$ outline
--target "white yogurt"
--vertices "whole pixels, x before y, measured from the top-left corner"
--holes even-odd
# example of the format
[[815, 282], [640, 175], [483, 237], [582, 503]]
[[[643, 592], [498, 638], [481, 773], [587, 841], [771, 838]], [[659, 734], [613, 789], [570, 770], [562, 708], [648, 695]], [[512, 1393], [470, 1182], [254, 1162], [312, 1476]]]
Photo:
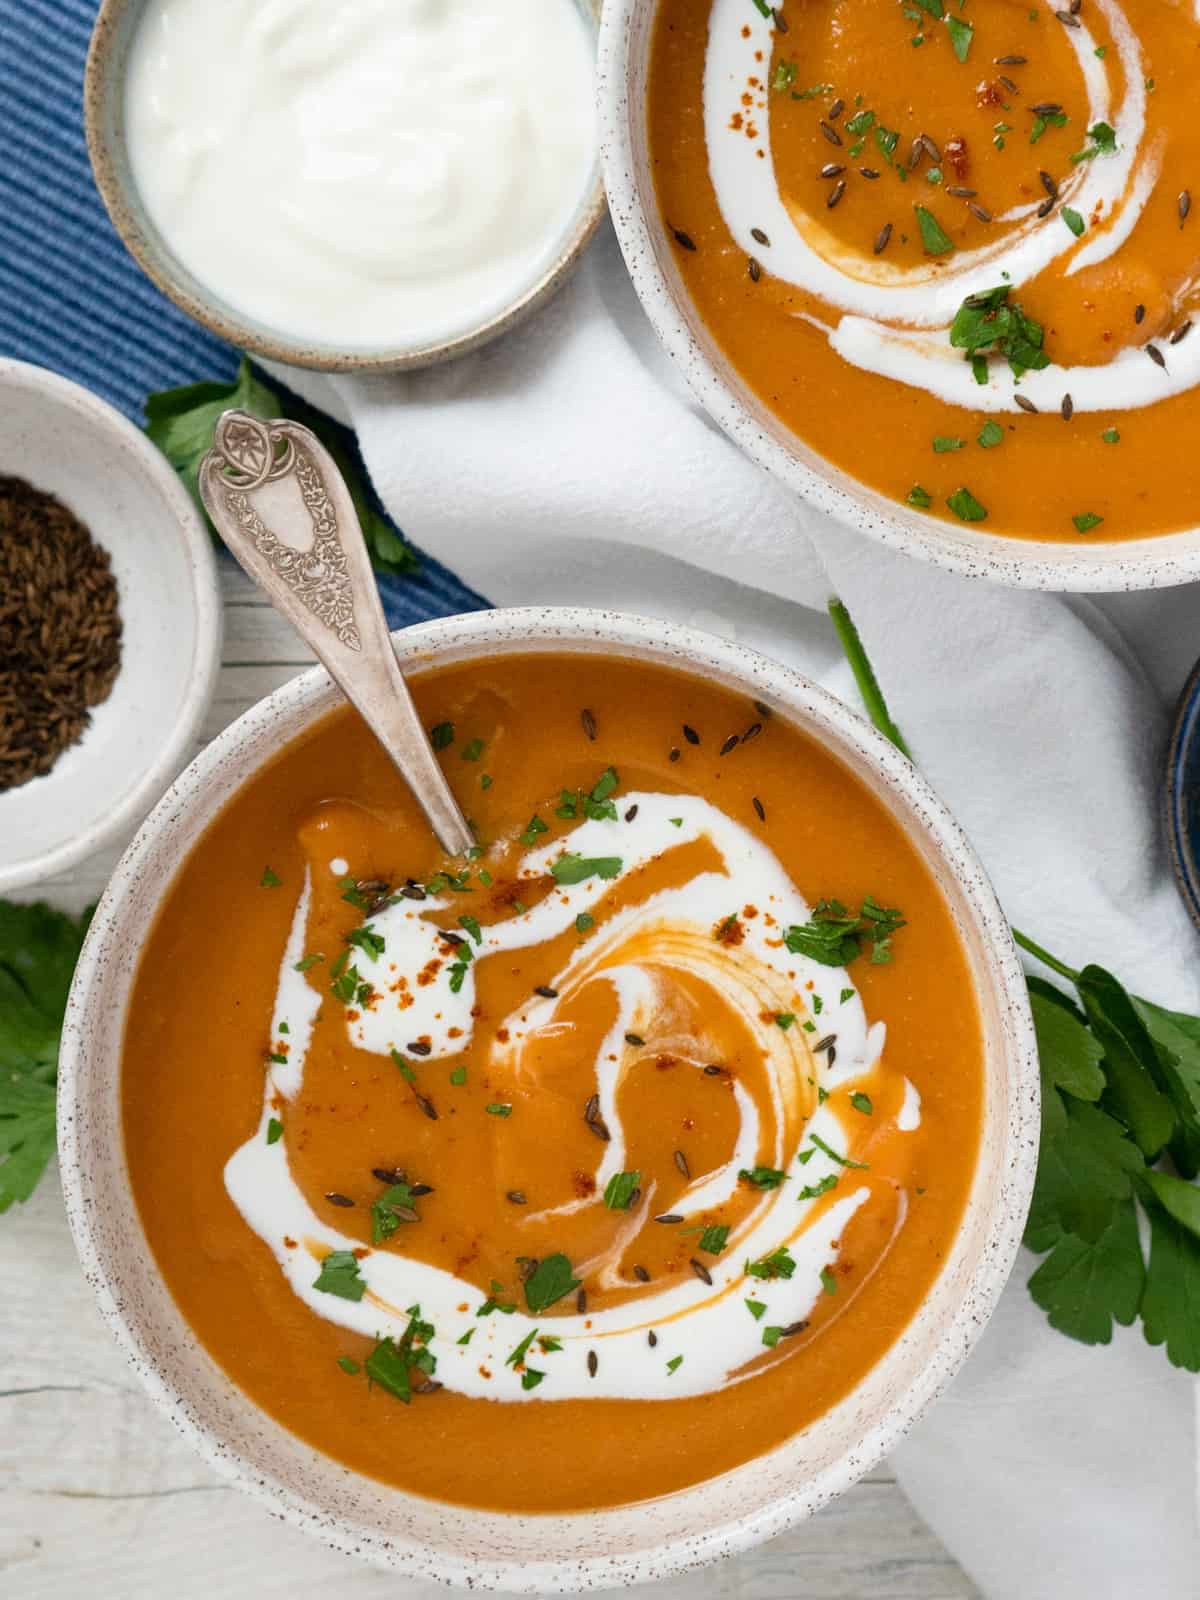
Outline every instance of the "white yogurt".
[[152, 221], [183, 265], [232, 309], [296, 340], [353, 349], [425, 344], [459, 335], [509, 306], [551, 263], [590, 189], [596, 164], [592, 38], [576, 0], [150, 0], [131, 46], [126, 83], [126, 133], [133, 178]]
[[[287, 1042], [266, 1078], [261, 1126], [226, 1164], [225, 1186], [244, 1219], [271, 1249], [293, 1292], [316, 1314], [364, 1336], [402, 1335], [413, 1303], [436, 1329], [437, 1380], [464, 1395], [515, 1402], [588, 1397], [651, 1399], [709, 1392], [744, 1380], [746, 1366], [764, 1353], [763, 1328], [801, 1322], [824, 1292], [822, 1274], [836, 1263], [845, 1226], [872, 1194], [860, 1171], [839, 1161], [874, 1131], [867, 1118], [837, 1110], [860, 1082], [888, 1083], [883, 1024], [872, 1024], [846, 971], [788, 952], [781, 931], [811, 914], [774, 853], [746, 829], [700, 797], [636, 792], [621, 795], [635, 822], [587, 821], [553, 843], [525, 853], [521, 873], [540, 878], [563, 851], [620, 858], [619, 877], [678, 847], [707, 838], [723, 858], [721, 866], [618, 911], [604, 907], [611, 882], [598, 876], [553, 891], [529, 912], [480, 928], [474, 959], [452, 991], [444, 958], [436, 982], [422, 986], [415, 979], [439, 949], [431, 914], [463, 901], [402, 899], [365, 924], [384, 941], [380, 955], [356, 963], [377, 986], [378, 1000], [347, 1012], [349, 1041], [384, 1056], [420, 1037], [435, 1060], [471, 1047], [476, 965], [555, 938], [586, 910], [596, 926], [551, 981], [555, 996], [526, 1001], [503, 1023], [484, 1070], [501, 1082], [521, 1078], [525, 1048], [556, 1025], [555, 1012], [591, 983], [610, 985], [619, 1012], [594, 1056], [595, 1091], [612, 1139], [599, 1147], [594, 1196], [558, 1209], [601, 1204], [604, 1185], [624, 1164], [626, 1147], [618, 1102], [622, 1079], [662, 1048], [699, 1070], [710, 1056], [702, 1038], [660, 1037], [673, 974], [704, 981], [715, 1005], [725, 1005], [749, 1024], [767, 1065], [770, 1094], [761, 1108], [736, 1084], [740, 1132], [728, 1162], [694, 1178], [673, 1207], [686, 1221], [722, 1204], [738, 1188], [738, 1169], [763, 1161], [787, 1173], [785, 1183], [761, 1193], [709, 1266], [710, 1284], [688, 1277], [585, 1316], [478, 1315], [484, 1298], [470, 1282], [390, 1249], [372, 1251], [359, 1262], [367, 1292], [358, 1303], [315, 1290], [316, 1256], [359, 1245], [317, 1217], [290, 1173], [285, 1135], [268, 1144], [266, 1133], [274, 1110], [299, 1095], [317, 992], [295, 965], [304, 946], [311, 894], [305, 882], [280, 969], [272, 1035]], [[562, 1349], [532, 1358], [547, 1377], [535, 1391], [526, 1390], [505, 1356], [538, 1327], [561, 1341]], [[903, 1133], [920, 1125], [920, 1096], [911, 1084], [893, 1077], [901, 1104], [892, 1125]], [[622, 1240], [605, 1254], [575, 1265], [576, 1276], [614, 1285]], [[749, 900], [759, 909], [734, 946], [716, 941], [713, 928]], [[760, 1278], [745, 1269], [785, 1247], [796, 1266], [789, 1277]], [[812, 1048], [822, 1033], [836, 1035], [836, 1060]], [[835, 1190], [822, 1210], [813, 1194], [826, 1180]], [[652, 1184], [633, 1223], [654, 1212]], [[635, 1029], [645, 1049], [632, 1053], [622, 1042]], [[903, 1227], [906, 1197], [901, 1190], [894, 1228]], [[772, 1019], [784, 1011], [796, 1018], [786, 1029]], [[588, 1351], [598, 1351], [598, 1373], [589, 1370]]]

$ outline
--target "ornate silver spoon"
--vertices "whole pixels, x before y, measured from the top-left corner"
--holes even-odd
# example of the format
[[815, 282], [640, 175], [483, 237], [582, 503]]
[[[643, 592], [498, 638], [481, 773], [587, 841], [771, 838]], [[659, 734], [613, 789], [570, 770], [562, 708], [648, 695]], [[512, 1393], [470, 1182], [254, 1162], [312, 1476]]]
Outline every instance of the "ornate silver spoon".
[[398, 666], [352, 499], [334, 461], [311, 431], [285, 418], [265, 422], [245, 412], [231, 409], [221, 416], [199, 472], [199, 491], [217, 530], [245, 571], [295, 626], [379, 740], [413, 792], [443, 847], [451, 854], [464, 854], [475, 842], [432, 749]]

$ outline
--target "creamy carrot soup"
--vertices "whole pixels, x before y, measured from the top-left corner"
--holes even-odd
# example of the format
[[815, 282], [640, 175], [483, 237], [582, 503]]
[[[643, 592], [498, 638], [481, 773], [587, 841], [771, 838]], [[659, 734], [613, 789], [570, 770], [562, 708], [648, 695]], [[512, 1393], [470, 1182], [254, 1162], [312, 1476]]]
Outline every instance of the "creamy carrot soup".
[[567, 655], [502, 659], [421, 673], [415, 697], [480, 842], [470, 859], [442, 859], [408, 793], [356, 716], [338, 711], [286, 748], [231, 799], [181, 866], [142, 955], [125, 1035], [122, 1110], [133, 1188], [156, 1261], [188, 1322], [233, 1380], [286, 1427], [353, 1468], [426, 1496], [478, 1506], [541, 1512], [633, 1502], [718, 1474], [777, 1445], [841, 1398], [902, 1332], [952, 1245], [977, 1159], [983, 1056], [972, 978], [949, 911], [922, 860], [890, 814], [839, 762], [769, 709], [670, 669]]
[[1005, 534], [1070, 540], [1127, 538], [1195, 526], [1200, 519], [1200, 452], [1185, 446], [1200, 430], [1200, 335], [1191, 332], [1200, 304], [1200, 3], [1182, 0], [779, 0], [659, 0], [649, 80], [649, 141], [660, 205], [684, 283], [717, 342], [751, 388], [798, 436], [860, 481], [922, 512]]

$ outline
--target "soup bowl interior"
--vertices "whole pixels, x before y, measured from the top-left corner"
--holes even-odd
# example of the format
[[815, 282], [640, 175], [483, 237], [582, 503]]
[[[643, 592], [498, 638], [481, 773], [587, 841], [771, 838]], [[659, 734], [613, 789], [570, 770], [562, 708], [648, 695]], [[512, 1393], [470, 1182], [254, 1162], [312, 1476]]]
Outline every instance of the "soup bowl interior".
[[196, 760], [153, 813], [118, 868], [93, 924], [71, 995], [60, 1063], [60, 1145], [68, 1212], [82, 1263], [105, 1317], [151, 1394], [210, 1463], [286, 1518], [339, 1548], [408, 1574], [471, 1587], [538, 1593], [614, 1587], [682, 1571], [768, 1538], [818, 1509], [881, 1459], [956, 1370], [987, 1320], [1015, 1258], [1032, 1184], [1038, 1142], [1038, 1073], [1025, 989], [1011, 936], [988, 882], [963, 834], [911, 764], [860, 718], [801, 676], [733, 644], [659, 622], [595, 612], [530, 610], [476, 614], [422, 625], [394, 636], [401, 663], [411, 675], [430, 665], [535, 652], [577, 652], [674, 666], [764, 701], [830, 750], [887, 807], [919, 850], [951, 910], [969, 959], [984, 1038], [985, 1112], [977, 1169], [953, 1249], [925, 1302], [883, 1358], [839, 1404], [772, 1453], [674, 1495], [600, 1512], [533, 1516], [492, 1513], [428, 1501], [360, 1476], [310, 1448], [258, 1409], [224, 1374], [193, 1336], [156, 1271], [133, 1199], [123, 1146], [120, 1106], [121, 1035], [144, 935], [183, 858], [228, 797], [279, 748], [339, 702], [339, 695], [319, 668], [299, 678], [246, 714]]
[[720, 348], [693, 303], [679, 271], [674, 247], [658, 208], [648, 143], [647, 95], [651, 41], [659, 0], [606, 0], [601, 25], [599, 65], [601, 144], [610, 212], [635, 287], [658, 336], [710, 416], [754, 459], [821, 513], [892, 548], [943, 569], [1012, 586], [1059, 591], [1127, 591], [1172, 586], [1200, 579], [1200, 528], [1119, 542], [1092, 535], [1077, 544], [985, 533], [921, 515], [859, 482], [813, 450], [755, 395]]

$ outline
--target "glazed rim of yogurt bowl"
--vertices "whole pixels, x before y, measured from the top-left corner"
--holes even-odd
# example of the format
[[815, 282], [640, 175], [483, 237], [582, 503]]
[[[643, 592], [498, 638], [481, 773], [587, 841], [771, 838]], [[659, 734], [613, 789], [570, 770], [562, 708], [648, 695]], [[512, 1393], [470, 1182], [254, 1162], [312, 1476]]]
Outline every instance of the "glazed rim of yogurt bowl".
[[1077, 544], [987, 533], [924, 516], [869, 488], [829, 462], [781, 422], [745, 384], [713, 338], [687, 292], [657, 202], [648, 149], [647, 86], [651, 38], [659, 0], [606, 0], [601, 21], [598, 66], [600, 140], [610, 213], [633, 283], [658, 337], [709, 414], [749, 456], [822, 513], [884, 545], [947, 571], [1016, 587], [1075, 592], [1131, 591], [1180, 585], [1200, 578], [1200, 527], [1119, 542], [1089, 535]]
[[[183, 311], [221, 338], [257, 356], [304, 368], [334, 372], [395, 372], [435, 365], [469, 353], [518, 325], [552, 296], [574, 269], [607, 210], [598, 155], [588, 188], [541, 272], [504, 307], [459, 334], [375, 349], [346, 348], [289, 337], [285, 329], [268, 326], [233, 307], [178, 260], [147, 213], [132, 174], [126, 146], [124, 90], [128, 60], [135, 30], [150, 0], [101, 0], [85, 67], [83, 103], [86, 138], [95, 181], [110, 218], [130, 254], [155, 285]], [[602, 0], [561, 0], [577, 9], [594, 36]]]
[[459, 1586], [537, 1594], [618, 1587], [692, 1569], [777, 1535], [819, 1509], [883, 1458], [956, 1371], [986, 1324], [1014, 1261], [1032, 1188], [1040, 1130], [1037, 1056], [1024, 981], [1006, 920], [967, 838], [915, 768], [857, 714], [797, 673], [734, 643], [658, 620], [588, 610], [530, 608], [477, 613], [421, 624], [393, 636], [406, 669], [538, 652], [574, 652], [672, 666], [768, 704], [830, 750], [890, 811], [924, 858], [952, 912], [972, 970], [985, 1046], [985, 1110], [977, 1168], [952, 1250], [911, 1323], [843, 1400], [783, 1445], [718, 1477], [667, 1496], [601, 1511], [530, 1516], [474, 1510], [418, 1497], [353, 1472], [288, 1432], [237, 1389], [200, 1345], [157, 1274], [131, 1192], [121, 1133], [119, 1070], [124, 1019], [144, 933], [194, 841], [236, 787], [341, 699], [322, 669], [309, 670], [246, 713], [198, 756], [148, 819], [118, 867], [91, 926], [69, 1000], [59, 1066], [59, 1145], [67, 1211], [81, 1262], [105, 1319], [153, 1397], [208, 1462], [280, 1516], [342, 1550], [406, 1574]]

